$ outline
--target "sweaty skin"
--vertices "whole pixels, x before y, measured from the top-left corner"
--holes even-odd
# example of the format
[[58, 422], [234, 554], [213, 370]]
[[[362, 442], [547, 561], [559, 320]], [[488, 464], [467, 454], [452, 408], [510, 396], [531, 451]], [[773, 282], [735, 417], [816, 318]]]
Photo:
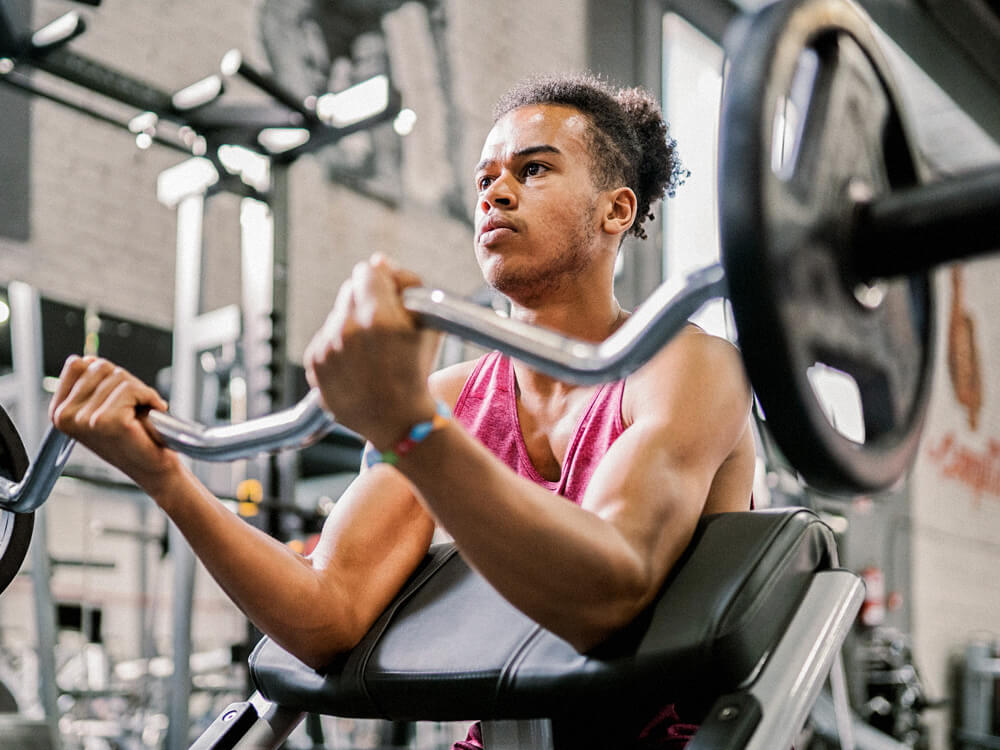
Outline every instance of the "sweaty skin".
[[[453, 422], [433, 433], [394, 466], [379, 465], [362, 473], [336, 505], [310, 558], [300, 557], [227, 512], [171, 453], [152, 442], [135, 407], [165, 408], [154, 392], [104, 360], [71, 359], [67, 364], [51, 410], [55, 425], [129, 473], [178, 525], [214, 577], [260, 629], [308, 664], [319, 667], [360, 639], [425, 554], [436, 523], [453, 536], [462, 553], [514, 606], [584, 651], [632, 620], [650, 601], [687, 544], [701, 514], [748, 508], [755, 456], [749, 424], [750, 393], [737, 351], [728, 343], [691, 326], [626, 381], [622, 408], [625, 431], [602, 459], [579, 507], [517, 475]], [[475, 252], [485, 278], [511, 298], [513, 317], [588, 341], [602, 341], [628, 318], [613, 295], [613, 268], [620, 241], [636, 219], [636, 197], [629, 187], [597, 188], [592, 178], [586, 118], [570, 106], [534, 105], [511, 110], [491, 129], [474, 175], [477, 194]], [[380, 255], [356, 266], [305, 354], [307, 376], [340, 422], [366, 436], [379, 451], [395, 445], [414, 423], [432, 418], [437, 398], [453, 405], [473, 365], [466, 362], [432, 374], [439, 336], [418, 328], [401, 303], [401, 291], [421, 280]], [[543, 476], [558, 477], [571, 432], [594, 388], [566, 385], [515, 361], [519, 417], [530, 458]]]

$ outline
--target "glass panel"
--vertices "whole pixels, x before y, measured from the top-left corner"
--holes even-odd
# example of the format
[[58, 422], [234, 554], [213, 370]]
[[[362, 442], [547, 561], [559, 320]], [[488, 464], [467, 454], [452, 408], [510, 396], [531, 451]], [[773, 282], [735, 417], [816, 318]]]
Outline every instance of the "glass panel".
[[[663, 96], [664, 112], [684, 166], [690, 173], [674, 198], [667, 200], [664, 207], [663, 266], [667, 277], [682, 276], [719, 260], [717, 153], [725, 59], [723, 49], [678, 14], [668, 13], [663, 16]], [[818, 64], [815, 54], [807, 53], [801, 58], [790, 93], [778, 109], [774, 127], [776, 161], [772, 166], [780, 178], [788, 175], [794, 168]], [[842, 435], [854, 441], [864, 441], [864, 432], [857, 386], [850, 377], [830, 368], [815, 366], [808, 374], [810, 383], [830, 420]], [[721, 300], [708, 304], [693, 320], [711, 333], [735, 340], [735, 332], [725, 303]]]
[[[682, 276], [719, 260], [719, 245], [717, 210], [717, 146], [724, 57], [721, 48], [677, 14], [669, 13], [663, 17], [663, 108], [683, 165], [690, 173], [674, 198], [667, 200], [664, 205], [663, 266], [668, 277]], [[717, 335], [726, 335], [724, 304], [719, 301], [709, 304], [694, 321]]]

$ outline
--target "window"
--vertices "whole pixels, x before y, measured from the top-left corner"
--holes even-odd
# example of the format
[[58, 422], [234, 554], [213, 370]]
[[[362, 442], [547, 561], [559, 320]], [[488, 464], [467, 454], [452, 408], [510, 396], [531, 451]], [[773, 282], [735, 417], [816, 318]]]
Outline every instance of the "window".
[[[695, 270], [717, 262], [719, 258], [719, 237], [717, 215], [717, 148], [724, 56], [721, 48], [677, 14], [668, 13], [663, 16], [663, 104], [671, 135], [677, 142], [678, 152], [684, 167], [690, 174], [675, 196], [664, 204], [663, 265], [665, 277], [684, 276]], [[720, 300], [708, 304], [696, 318], [698, 324], [719, 335], [726, 335], [725, 304]]]
[[[683, 164], [690, 173], [674, 198], [664, 203], [663, 266], [665, 277], [685, 276], [695, 270], [717, 262], [720, 257], [718, 206], [717, 156], [725, 57], [721, 47], [676, 13], [665, 13], [662, 21], [663, 97], [664, 112]], [[864, 425], [857, 385], [850, 376], [817, 363], [808, 374], [811, 385], [831, 424], [846, 437], [857, 442], [864, 441]], [[793, 161], [816, 66], [816, 60], [805, 54], [798, 78], [804, 101], [782, 101], [775, 124], [775, 170], [779, 172], [786, 163]], [[717, 300], [705, 306], [693, 320], [711, 333], [735, 340], [735, 334], [725, 301]]]

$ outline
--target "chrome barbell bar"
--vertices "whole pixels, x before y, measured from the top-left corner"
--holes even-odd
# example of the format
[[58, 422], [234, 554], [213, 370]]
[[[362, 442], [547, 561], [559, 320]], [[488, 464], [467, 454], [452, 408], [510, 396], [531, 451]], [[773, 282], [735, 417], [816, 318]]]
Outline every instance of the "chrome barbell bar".
[[[587, 385], [623, 378], [645, 364], [682, 329], [688, 319], [708, 301], [726, 295], [725, 273], [718, 263], [695, 272], [682, 280], [669, 280], [660, 285], [620, 328], [602, 343], [587, 342], [504, 317], [494, 311], [435, 289], [419, 287], [404, 290], [404, 306], [426, 327], [449, 333], [484, 347], [497, 349], [559, 380]], [[324, 409], [320, 394], [314, 388], [299, 403], [287, 409], [241, 423], [207, 426], [174, 417], [167, 412], [150, 411], [147, 420], [164, 445], [196, 459], [223, 462], [288, 448], [301, 448], [321, 438], [336, 427], [335, 417]], [[20, 513], [32, 512], [44, 503], [66, 463], [75, 441], [51, 427], [23, 479], [17, 483], [0, 477], [0, 509]]]

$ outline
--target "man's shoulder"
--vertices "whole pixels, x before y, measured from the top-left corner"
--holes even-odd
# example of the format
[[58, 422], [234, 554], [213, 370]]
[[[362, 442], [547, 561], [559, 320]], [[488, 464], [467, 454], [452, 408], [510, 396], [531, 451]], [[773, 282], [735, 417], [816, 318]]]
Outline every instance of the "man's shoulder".
[[474, 359], [457, 363], [438, 370], [431, 374], [428, 383], [431, 391], [435, 398], [443, 400], [453, 408], [457, 401], [466, 383], [480, 360]]
[[739, 350], [729, 340], [710, 333], [690, 323], [662, 350], [627, 380], [626, 397], [637, 408], [632, 413], [641, 413], [651, 407], [655, 412], [657, 404], [663, 405], [665, 397], [689, 396], [695, 398], [697, 392], [735, 390], [746, 393], [748, 388]]

